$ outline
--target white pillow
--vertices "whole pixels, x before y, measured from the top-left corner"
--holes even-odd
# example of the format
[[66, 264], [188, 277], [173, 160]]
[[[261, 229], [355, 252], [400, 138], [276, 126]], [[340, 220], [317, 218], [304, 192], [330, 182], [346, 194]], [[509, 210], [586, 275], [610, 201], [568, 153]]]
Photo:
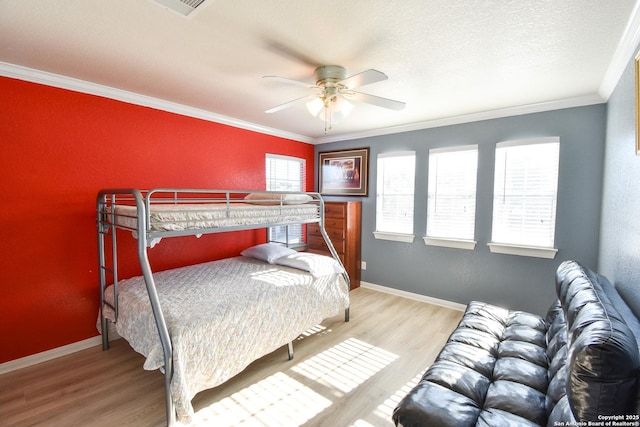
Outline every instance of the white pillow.
[[312, 197], [306, 194], [263, 193], [251, 193], [244, 198], [247, 203], [269, 205], [279, 205], [281, 202], [286, 205], [303, 204], [312, 200]]
[[289, 255], [297, 253], [295, 250], [288, 248], [284, 246], [272, 243], [266, 243], [247, 248], [241, 252], [241, 256], [249, 257], [265, 261], [273, 265], [277, 259]]
[[345, 271], [340, 264], [334, 259], [330, 257], [306, 252], [298, 252], [276, 259], [275, 264], [291, 267], [309, 272], [316, 278], [324, 276], [343, 273]]

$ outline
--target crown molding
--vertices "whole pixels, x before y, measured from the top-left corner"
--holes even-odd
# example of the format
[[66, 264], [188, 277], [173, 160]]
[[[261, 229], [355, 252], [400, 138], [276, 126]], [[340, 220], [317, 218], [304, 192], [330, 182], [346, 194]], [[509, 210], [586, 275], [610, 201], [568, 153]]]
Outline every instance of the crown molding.
[[625, 29], [600, 86], [599, 91], [600, 96], [606, 101], [610, 98], [627, 66], [635, 55], [635, 51], [640, 41], [640, 1], [637, 1]]
[[395, 126], [340, 135], [334, 135], [315, 138], [314, 143], [319, 144], [394, 134], [447, 126], [494, 119], [555, 110], [599, 104], [606, 102], [600, 95], [596, 94], [520, 106], [449, 117]]
[[0, 62], [0, 76], [7, 77], [93, 95], [99, 96], [123, 102], [137, 105], [213, 122], [251, 131], [306, 143], [314, 143], [313, 139], [309, 137], [240, 120], [208, 111], [115, 88], [56, 74], [4, 62]]

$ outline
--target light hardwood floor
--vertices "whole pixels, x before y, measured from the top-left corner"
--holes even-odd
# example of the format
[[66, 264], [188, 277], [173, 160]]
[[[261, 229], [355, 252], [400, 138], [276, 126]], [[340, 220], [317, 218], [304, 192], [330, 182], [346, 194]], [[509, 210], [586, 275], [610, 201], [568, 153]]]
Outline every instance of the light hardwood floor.
[[[342, 315], [328, 319], [294, 343], [295, 359], [288, 361], [286, 346], [256, 361], [243, 372], [223, 385], [200, 393], [192, 400], [196, 414], [192, 425], [221, 427], [242, 426], [277, 427], [300, 426], [363, 427], [392, 426], [391, 413], [396, 404], [417, 381], [424, 370], [433, 360], [461, 317], [460, 311], [411, 300], [359, 287], [351, 293], [351, 322], [345, 323]], [[164, 381], [160, 371], [143, 371], [143, 357], [131, 349], [126, 341], [119, 339], [105, 352], [96, 347], [0, 376], [0, 426], [165, 426]]]

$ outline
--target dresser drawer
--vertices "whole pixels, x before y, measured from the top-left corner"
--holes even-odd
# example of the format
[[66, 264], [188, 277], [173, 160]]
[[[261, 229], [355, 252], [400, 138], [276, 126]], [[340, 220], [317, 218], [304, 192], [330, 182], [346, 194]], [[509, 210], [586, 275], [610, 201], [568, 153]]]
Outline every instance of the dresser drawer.
[[[330, 252], [328, 247], [322, 236], [318, 236], [310, 235], [307, 242], [309, 249], [326, 252]], [[345, 252], [345, 244], [344, 240], [333, 240], [332, 238], [332, 243], [336, 251], [340, 254]]]
[[340, 218], [326, 217], [325, 218], [325, 229], [332, 228], [337, 228], [344, 229], [345, 227], [345, 220]]
[[[335, 244], [336, 241], [343, 240], [345, 239], [345, 230], [342, 228], [329, 227], [325, 227], [325, 230], [332, 241]], [[322, 239], [322, 235], [318, 224], [309, 224], [307, 230], [308, 236], [316, 236]]]
[[325, 230], [334, 245], [338, 242], [344, 241], [345, 237], [344, 232], [344, 230], [339, 228], [326, 228]]
[[337, 204], [325, 203], [325, 217], [338, 218], [346, 218], [346, 204]]
[[308, 236], [321, 236], [320, 229], [319, 225], [317, 223], [307, 224], [307, 232]]

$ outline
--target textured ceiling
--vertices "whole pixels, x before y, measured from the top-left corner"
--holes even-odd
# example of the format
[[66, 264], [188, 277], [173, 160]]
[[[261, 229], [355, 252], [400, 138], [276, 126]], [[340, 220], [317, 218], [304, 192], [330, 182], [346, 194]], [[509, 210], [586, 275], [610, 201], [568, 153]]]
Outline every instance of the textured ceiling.
[[[378, 0], [289, 0], [208, 0], [186, 19], [151, 0], [0, 0], [0, 62], [38, 70], [185, 106], [229, 121], [311, 142], [324, 142], [423, 127], [456, 119], [482, 117], [489, 112], [578, 105], [605, 101], [613, 88], [607, 88], [607, 79], [615, 84], [617, 77], [611, 70], [617, 61], [625, 65], [631, 57], [623, 42], [637, 43], [636, 0], [406, 0], [394, 2]], [[263, 110], [308, 94], [307, 88], [261, 78], [267, 74], [312, 82], [316, 65], [343, 65], [350, 75], [372, 68], [385, 72], [390, 79], [359, 88], [363, 92], [407, 102], [406, 108], [399, 112], [359, 103], [351, 115], [324, 135], [324, 123], [308, 114], [303, 104], [268, 115]]]

